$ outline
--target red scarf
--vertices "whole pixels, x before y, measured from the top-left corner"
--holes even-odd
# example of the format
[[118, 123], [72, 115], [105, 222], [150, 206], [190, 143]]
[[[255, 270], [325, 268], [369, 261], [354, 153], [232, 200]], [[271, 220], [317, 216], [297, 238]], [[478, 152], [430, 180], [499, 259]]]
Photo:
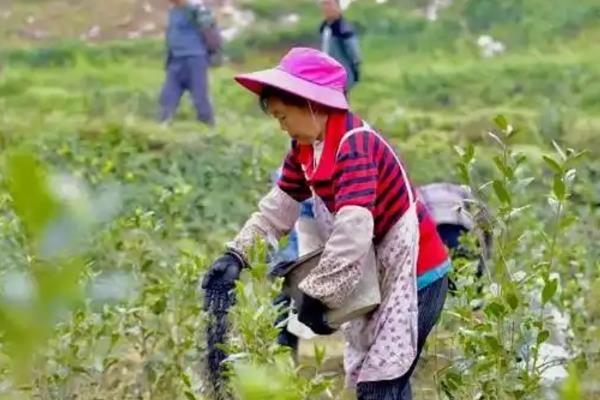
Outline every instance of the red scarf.
[[320, 160], [318, 161], [316, 171], [314, 168], [314, 150], [312, 145], [299, 145], [299, 160], [302, 165], [307, 177], [309, 185], [313, 185], [315, 182], [330, 181], [333, 176], [337, 152], [340, 142], [347, 130], [347, 118], [348, 114], [343, 112], [336, 112], [329, 115], [326, 126], [323, 151]]

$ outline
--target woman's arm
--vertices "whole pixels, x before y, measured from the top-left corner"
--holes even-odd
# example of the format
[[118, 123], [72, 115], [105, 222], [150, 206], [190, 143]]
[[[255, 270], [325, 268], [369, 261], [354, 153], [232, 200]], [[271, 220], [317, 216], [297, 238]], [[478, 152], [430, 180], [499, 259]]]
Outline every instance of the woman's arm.
[[297, 158], [299, 149], [293, 143], [292, 148], [286, 157], [276, 186], [259, 202], [259, 210], [251, 216], [234, 240], [227, 244], [228, 248], [234, 250], [247, 260], [248, 251], [254, 244], [257, 238], [263, 239], [267, 241], [277, 240], [291, 231], [300, 213], [300, 203], [311, 196], [311, 192]]
[[300, 204], [286, 193], [279, 186], [275, 186], [259, 203], [258, 211], [253, 214], [247, 221], [233, 241], [226, 244], [228, 248], [234, 250], [244, 258], [247, 263], [248, 259], [248, 252], [258, 238], [269, 242], [273, 240], [278, 240], [292, 229], [299, 215], [300, 208]]
[[339, 308], [352, 293], [362, 276], [364, 261], [372, 244], [374, 232], [374, 224], [373, 213], [377, 181], [377, 166], [366, 152], [357, 152], [352, 140], [343, 145], [337, 160], [334, 177], [336, 212], [333, 231], [327, 242], [319, 264], [300, 284], [300, 290], [312, 297], [320, 300], [331, 308]]
[[359, 39], [352, 25], [343, 19], [339, 28], [338, 36], [341, 42], [341, 45], [345, 54], [351, 63], [352, 68], [355, 75], [356, 82], [360, 80], [360, 67], [362, 59], [361, 55]]
[[299, 285], [300, 290], [312, 297], [320, 300], [331, 308], [339, 308], [352, 293], [362, 277], [362, 267], [372, 243], [374, 224], [371, 212], [362, 207], [354, 206], [348, 206], [343, 208], [336, 214], [333, 231], [326, 244], [323, 254], [319, 263]]

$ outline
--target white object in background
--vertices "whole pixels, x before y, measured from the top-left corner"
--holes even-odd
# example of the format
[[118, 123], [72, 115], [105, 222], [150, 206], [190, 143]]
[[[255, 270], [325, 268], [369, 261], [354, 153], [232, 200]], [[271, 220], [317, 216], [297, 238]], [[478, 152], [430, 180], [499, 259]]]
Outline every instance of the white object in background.
[[300, 16], [295, 13], [290, 14], [286, 15], [280, 19], [280, 23], [286, 26], [296, 25], [300, 20]]
[[500, 54], [504, 53], [506, 49], [503, 43], [494, 39], [488, 35], [482, 35], [478, 38], [477, 43], [480, 48], [482, 56], [485, 58], [490, 58]]
[[249, 26], [254, 22], [255, 16], [253, 12], [249, 11], [243, 11], [235, 7], [231, 4], [227, 4], [220, 9], [220, 22], [222, 18], [224, 21], [223, 25], [224, 27], [221, 31], [221, 35], [226, 42], [230, 42], [244, 31]]
[[93, 38], [97, 38], [100, 34], [101, 30], [99, 26], [97, 25], [93, 25], [95, 26], [91, 27], [87, 34], [87, 37], [93, 39]]
[[543, 386], [549, 386], [568, 378], [568, 372], [564, 366], [572, 357], [563, 346], [544, 343], [540, 346], [539, 353], [539, 365], [552, 365], [545, 369], [544, 369], [541, 375], [542, 383]]
[[444, 8], [448, 7], [452, 4], [452, 0], [432, 0], [428, 5], [425, 10], [426, 18], [430, 21], [435, 21], [438, 19], [439, 11]]
[[149, 14], [152, 13], [154, 9], [152, 5], [150, 3], [146, 2], [145, 2], [143, 6], [144, 13], [145, 12]]
[[[346, 10], [350, 7], [351, 3], [355, 0], [340, 0], [340, 7], [342, 10]], [[377, 0], [380, 1], [382, 0]], [[388, 0], [384, 0], [386, 1]]]

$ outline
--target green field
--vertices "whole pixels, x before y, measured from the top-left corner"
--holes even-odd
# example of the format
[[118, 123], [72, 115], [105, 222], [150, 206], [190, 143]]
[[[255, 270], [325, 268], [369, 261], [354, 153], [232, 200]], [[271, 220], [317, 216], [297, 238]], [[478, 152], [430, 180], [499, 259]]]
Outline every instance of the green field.
[[[318, 13], [312, 1], [246, 0], [235, 4], [254, 13], [256, 21], [226, 47], [231, 63], [211, 72], [211, 90], [217, 114], [217, 128], [209, 129], [196, 123], [187, 101], [172, 126], [162, 126], [155, 121], [158, 93], [164, 75], [160, 31], [129, 41], [114, 19], [140, 7], [134, 0], [97, 11], [92, 2], [0, 0], [0, 19], [8, 9], [12, 16], [0, 21], [0, 32], [7, 40], [0, 53], [0, 253], [0, 399], [208, 399], [202, 365], [205, 320], [196, 287], [197, 280], [269, 188], [270, 172], [280, 164], [288, 144], [285, 134], [261, 112], [255, 100], [232, 81], [234, 73], [269, 66], [292, 44], [314, 44]], [[349, 15], [361, 30], [365, 56], [363, 81], [351, 95], [352, 108], [393, 140], [417, 184], [444, 179], [471, 185], [493, 208], [496, 248], [489, 273], [484, 278], [484, 308], [474, 313], [470, 303], [479, 298], [473, 278], [474, 265], [458, 259], [453, 274], [461, 290], [447, 304], [441, 324], [431, 340], [413, 386], [417, 399], [600, 399], [600, 251], [596, 245], [600, 239], [600, 4], [595, 0], [579, 0], [571, 4], [555, 0], [456, 0], [432, 23], [421, 15], [425, 0], [388, 1], [384, 4], [361, 0], [350, 6]], [[303, 343], [301, 360], [308, 366], [295, 367], [286, 351], [274, 345], [276, 311], [269, 303], [277, 288], [264, 282], [265, 265], [258, 251], [254, 270], [244, 278], [233, 315], [233, 390], [239, 399], [333, 399], [351, 395], [339, 391], [339, 340], [324, 340], [325, 356], [314, 354], [311, 343]], [[543, 345], [560, 341], [550, 310], [555, 310], [568, 321], [565, 367], [570, 377], [552, 386], [540, 383], [546, 367], [540, 355]], [[480, 34], [489, 34], [506, 45], [505, 54], [483, 59], [476, 43]], [[22, 33], [23, 20], [33, 13], [51, 35], [35, 40]], [[107, 36], [81, 43], [78, 32], [98, 22]], [[293, 27], [276, 21], [294, 11], [301, 17]], [[162, 2], [150, 2], [153, 6], [152, 20], [163, 21]]]

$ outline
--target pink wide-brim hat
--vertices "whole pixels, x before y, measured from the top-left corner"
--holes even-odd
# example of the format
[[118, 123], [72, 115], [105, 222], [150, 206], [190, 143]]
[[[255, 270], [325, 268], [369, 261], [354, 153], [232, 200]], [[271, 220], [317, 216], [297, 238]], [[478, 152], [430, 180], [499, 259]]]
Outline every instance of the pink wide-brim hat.
[[243, 86], [259, 96], [265, 86], [271, 86], [299, 96], [306, 99], [335, 109], [348, 110], [349, 106], [345, 93], [347, 75], [344, 67], [334, 59], [321, 51], [309, 48], [292, 48], [282, 59], [279, 65], [274, 68], [247, 74], [236, 75], [235, 80]]

